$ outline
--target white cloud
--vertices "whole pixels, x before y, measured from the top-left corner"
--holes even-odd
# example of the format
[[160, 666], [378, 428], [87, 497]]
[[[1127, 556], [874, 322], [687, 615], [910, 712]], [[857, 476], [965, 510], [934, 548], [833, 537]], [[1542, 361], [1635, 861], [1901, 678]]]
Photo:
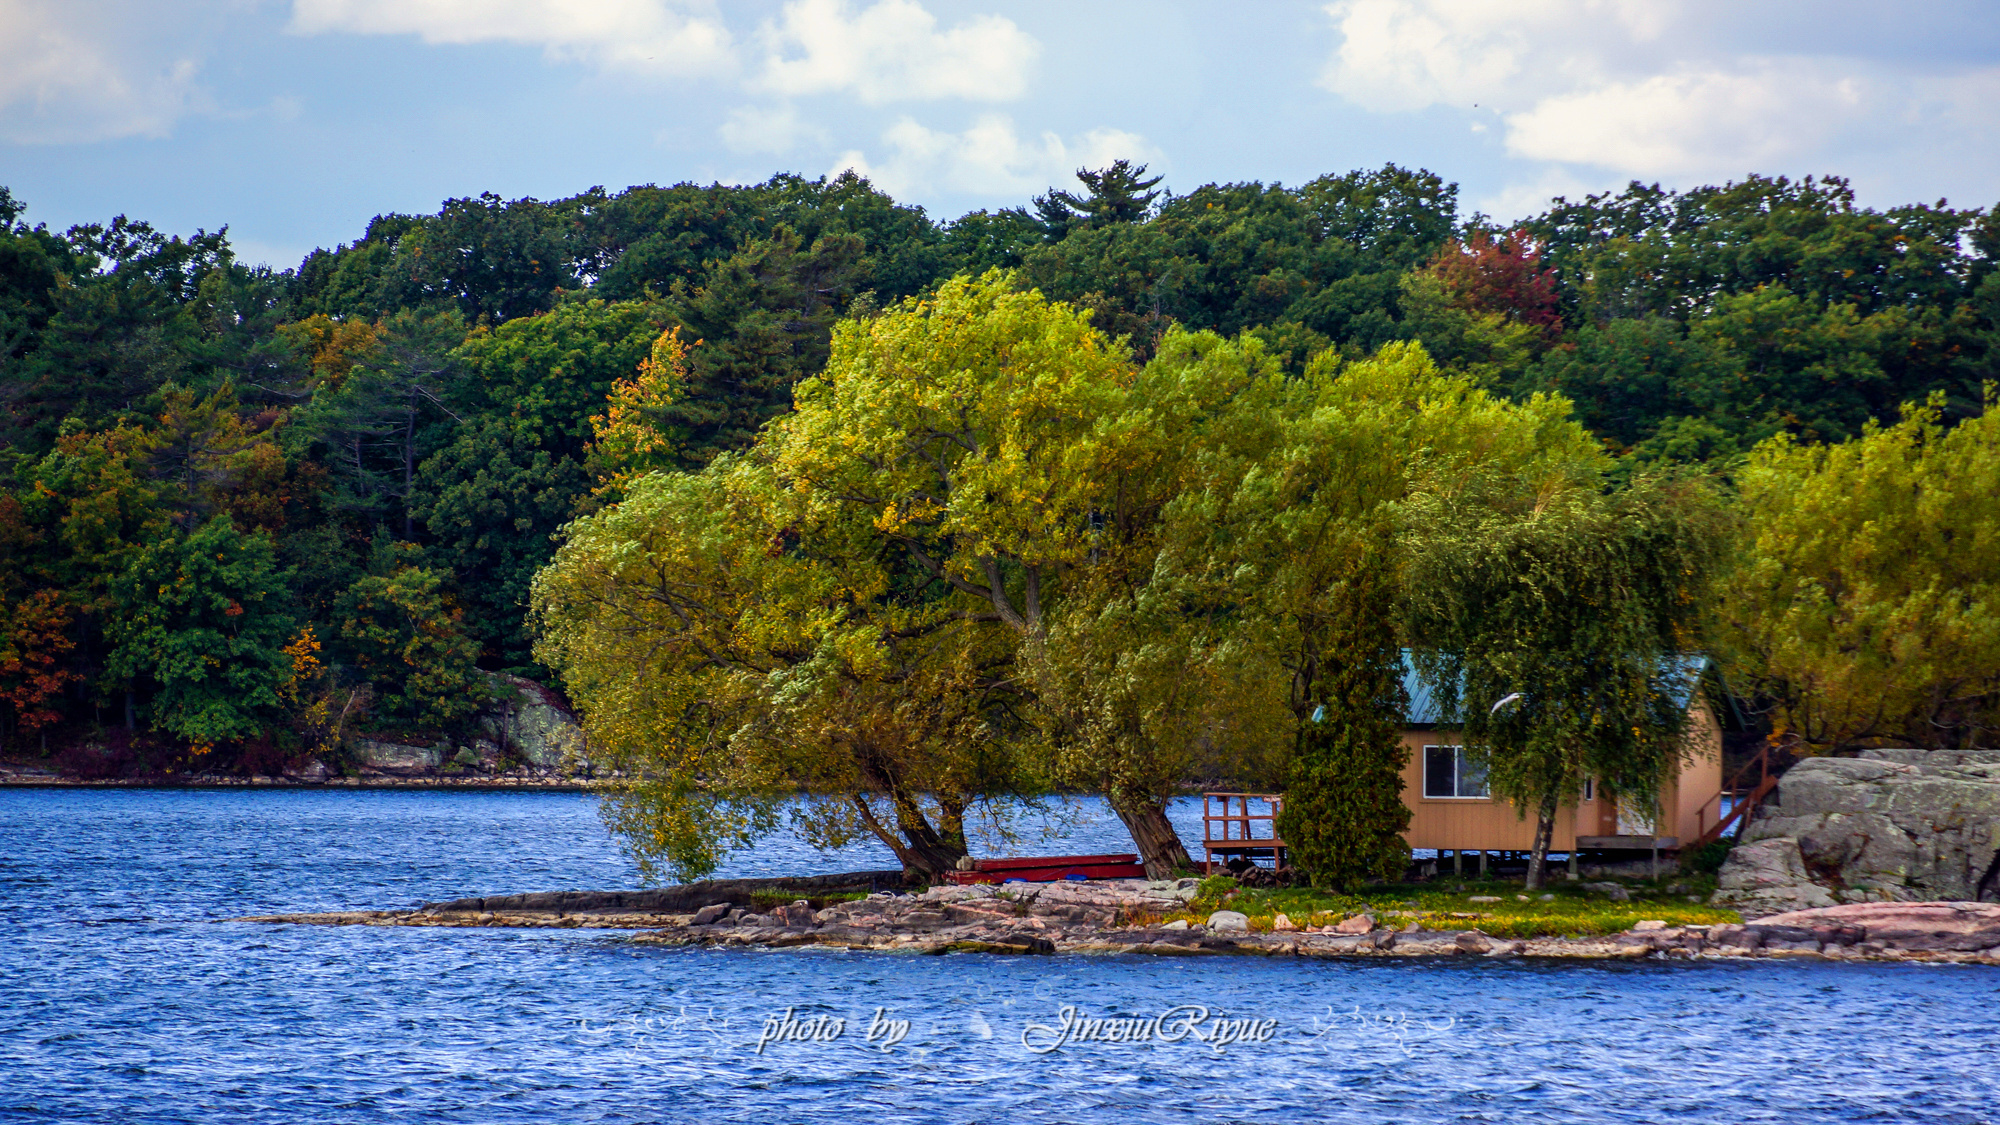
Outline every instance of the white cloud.
[[1413, 110], [1435, 105], [1518, 105], [1522, 100], [1598, 81], [1623, 61], [1642, 66], [1677, 11], [1688, 6], [1667, 0], [1642, 4], [1627, 0], [1340, 0], [1325, 7], [1343, 35], [1343, 43], [1320, 76], [1322, 85], [1365, 108], [1381, 111]]
[[867, 104], [948, 98], [996, 102], [1017, 99], [1027, 91], [1030, 70], [1040, 50], [1039, 43], [1007, 18], [981, 15], [940, 33], [935, 17], [914, 0], [880, 0], [862, 11], [852, 11], [846, 0], [795, 0], [785, 5], [777, 22], [764, 25], [763, 36], [769, 51], [760, 85], [775, 93], [793, 95], [850, 92]]
[[0, 0], [0, 138], [17, 143], [81, 143], [129, 136], [166, 137], [177, 119], [205, 100], [196, 82], [201, 56], [190, 44], [175, 44], [173, 35], [152, 36], [144, 20], [105, 4], [32, 0]]
[[515, 43], [542, 47], [550, 58], [644, 73], [683, 76], [706, 75], [729, 71], [735, 61], [730, 31], [705, 4], [691, 10], [659, 0], [294, 0], [291, 30], [301, 35], [334, 32], [375, 35], [415, 35], [428, 44]]
[[1630, 82], [1615, 82], [1544, 98], [1527, 111], [1508, 115], [1507, 151], [1531, 159], [1598, 164], [1643, 176], [1738, 173], [1755, 168], [1785, 167], [1818, 151], [1830, 135], [1852, 125], [1864, 102], [1862, 80], [1824, 75], [1808, 63], [1779, 60], [1734, 73], [1711, 71], [1656, 76]]
[[1076, 186], [1073, 176], [1078, 168], [1104, 167], [1120, 157], [1140, 162], [1157, 161], [1157, 151], [1142, 136], [1106, 127], [1066, 139], [1050, 131], [1031, 141], [1018, 136], [1012, 119], [1002, 114], [986, 114], [961, 134], [932, 130], [906, 117], [890, 128], [881, 139], [891, 152], [875, 161], [859, 150], [846, 151], [830, 170], [834, 173], [850, 169], [870, 179], [876, 186], [898, 198], [944, 191], [1013, 199], [1058, 184]]
[[[1592, 166], [1645, 177], [1714, 177], [1798, 167], [1838, 148], [1889, 146], [1912, 127], [1963, 132], [1965, 143], [1977, 143], [1978, 127], [1958, 119], [1993, 120], [1977, 90], [1993, 86], [2000, 69], [1967, 70], [1954, 85], [1899, 60], [1870, 60], [1864, 43], [1849, 55], [1793, 54], [1755, 48], [1745, 27], [1747, 9], [1713, 0], [1339, 0], [1325, 9], [1344, 38], [1320, 76], [1320, 85], [1363, 107], [1379, 111], [1414, 111], [1439, 105], [1500, 118], [1508, 154], [1526, 159]], [[1809, 6], [1797, 18], [1814, 18]]]

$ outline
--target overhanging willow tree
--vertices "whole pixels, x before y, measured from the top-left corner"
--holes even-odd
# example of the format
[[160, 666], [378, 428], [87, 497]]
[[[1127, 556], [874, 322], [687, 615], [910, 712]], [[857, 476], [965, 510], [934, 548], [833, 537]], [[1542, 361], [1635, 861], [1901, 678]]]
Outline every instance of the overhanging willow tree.
[[[1540, 479], [1487, 471], [1420, 490], [1405, 506], [1408, 623], [1414, 662], [1450, 720], [1461, 722], [1467, 750], [1486, 759], [1491, 790], [1537, 821], [1527, 886], [1541, 887], [1558, 808], [1577, 798], [1586, 777], [1625, 805], [1655, 814], [1660, 786], [1686, 754], [1688, 654], [1696, 651], [1724, 536], [1717, 506], [1697, 481], [1658, 476], [1641, 477], [1622, 489], [1606, 492], [1590, 471]], [[1518, 702], [1495, 706], [1518, 692]]]
[[[811, 520], [872, 540], [878, 553], [948, 593], [967, 630], [1010, 655], [1012, 666], [994, 689], [1023, 708], [1010, 714], [1034, 727], [1012, 735], [1051, 751], [1063, 781], [1099, 791], [1130, 831], [1149, 871], [1162, 876], [1191, 862], [1164, 812], [1183, 776], [1153, 734], [1161, 729], [1135, 722], [1119, 677], [1094, 676], [1063, 656], [1076, 654], [1058, 623], [1073, 624], [1101, 600], [1118, 542], [1155, 515], [1163, 445], [1188, 436], [1175, 422], [1172, 398], [1162, 414], [1147, 414], [1133, 396], [1139, 375], [1126, 349], [1091, 327], [1087, 314], [1018, 288], [1013, 277], [995, 270], [978, 279], [960, 278], [872, 319], [841, 324], [826, 371], [800, 385], [795, 412], [773, 423], [758, 446]], [[1156, 639], [1158, 620], [1147, 620], [1140, 631]]]
[[839, 325], [827, 370], [797, 386], [795, 410], [771, 423], [746, 455], [720, 457], [698, 474], [652, 473], [624, 482], [625, 499], [578, 524], [535, 590], [544, 635], [537, 654], [562, 674], [596, 742], [628, 754], [634, 772], [656, 779], [634, 786], [615, 826], [686, 873], [713, 862], [715, 848], [762, 830], [780, 788], [806, 793], [804, 835], [829, 846], [865, 830], [893, 849], [912, 874], [938, 875], [966, 853], [962, 820], [968, 800], [1038, 790], [1048, 727], [1036, 708], [1039, 653], [1065, 572], [1089, 553], [1089, 514], [1099, 506], [1098, 419], [1119, 412], [1134, 374], [1128, 355], [1089, 326], [1086, 317], [993, 275], [947, 283], [934, 296]]
[[985, 797], [1029, 795], [1040, 787], [1007, 690], [1013, 655], [960, 593], [908, 567], [853, 521], [820, 522], [807, 515], [766, 466], [726, 454], [698, 473], [654, 473], [632, 480], [619, 504], [573, 525], [554, 562], [537, 577], [534, 603], [541, 629], [537, 653], [558, 671], [583, 715], [593, 750], [627, 777], [606, 793], [606, 820], [650, 877], [662, 868], [683, 879], [706, 875], [729, 852], [772, 830], [789, 802], [794, 828], [809, 841], [830, 849], [870, 835], [891, 850], [909, 874], [935, 877], [966, 854], [964, 821], [968, 806]]

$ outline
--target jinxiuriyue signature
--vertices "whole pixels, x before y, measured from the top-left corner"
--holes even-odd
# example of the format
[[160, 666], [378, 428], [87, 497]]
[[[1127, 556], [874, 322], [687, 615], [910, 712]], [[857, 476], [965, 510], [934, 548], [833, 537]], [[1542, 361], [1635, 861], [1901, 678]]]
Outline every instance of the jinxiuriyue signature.
[[1189, 1041], [1203, 1043], [1219, 1053], [1232, 1044], [1268, 1042], [1276, 1032], [1278, 1019], [1233, 1019], [1200, 1005], [1177, 1005], [1152, 1017], [1092, 1017], [1081, 1014], [1075, 1005], [1063, 1005], [1057, 1012], [1057, 1025], [1028, 1024], [1021, 1033], [1022, 1046], [1033, 1054], [1048, 1054], [1064, 1046], [1091, 1043], [1171, 1043]]

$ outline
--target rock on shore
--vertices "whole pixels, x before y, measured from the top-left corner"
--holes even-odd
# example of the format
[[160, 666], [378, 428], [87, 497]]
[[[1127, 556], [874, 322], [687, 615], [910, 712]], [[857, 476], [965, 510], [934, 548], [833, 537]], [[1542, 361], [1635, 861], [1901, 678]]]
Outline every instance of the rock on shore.
[[1826, 931], [1852, 931], [1858, 944], [1913, 951], [1964, 952], [2000, 952], [2000, 904], [1955, 902], [1886, 903], [1855, 903], [1761, 918], [1754, 926], [1764, 928], [1786, 927], [1801, 928], [1821, 936]]
[[356, 737], [346, 740], [345, 749], [365, 774], [407, 778], [429, 777], [447, 770], [493, 775], [510, 773], [524, 777], [588, 778], [595, 774], [582, 728], [558, 694], [535, 681], [504, 673], [482, 672], [489, 689], [463, 738], [443, 738], [433, 744], [410, 744]]
[[1857, 758], [1811, 758], [1796, 764], [1781, 779], [1775, 800], [1761, 810], [1721, 869], [1716, 903], [1737, 909], [1749, 917], [1868, 901], [1992, 901], [2000, 897], [2000, 751], [1866, 750]]

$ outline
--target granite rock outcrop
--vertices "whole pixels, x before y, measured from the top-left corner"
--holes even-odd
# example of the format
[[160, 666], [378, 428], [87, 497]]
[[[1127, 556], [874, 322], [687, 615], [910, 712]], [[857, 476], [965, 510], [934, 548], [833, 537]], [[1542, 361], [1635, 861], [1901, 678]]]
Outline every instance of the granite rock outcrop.
[[1721, 868], [1715, 901], [1751, 917], [1870, 901], [1993, 901], [2000, 898], [2000, 752], [1876, 749], [1852, 758], [1809, 758], [1792, 767], [1781, 780], [1774, 800], [1761, 809]]
[[598, 773], [579, 722], [558, 693], [530, 679], [503, 673], [485, 672], [489, 692], [467, 729], [459, 738], [443, 737], [432, 743], [397, 742], [384, 738], [351, 737], [346, 743], [347, 756], [365, 774], [412, 778], [444, 773], [576, 778], [590, 778]]

